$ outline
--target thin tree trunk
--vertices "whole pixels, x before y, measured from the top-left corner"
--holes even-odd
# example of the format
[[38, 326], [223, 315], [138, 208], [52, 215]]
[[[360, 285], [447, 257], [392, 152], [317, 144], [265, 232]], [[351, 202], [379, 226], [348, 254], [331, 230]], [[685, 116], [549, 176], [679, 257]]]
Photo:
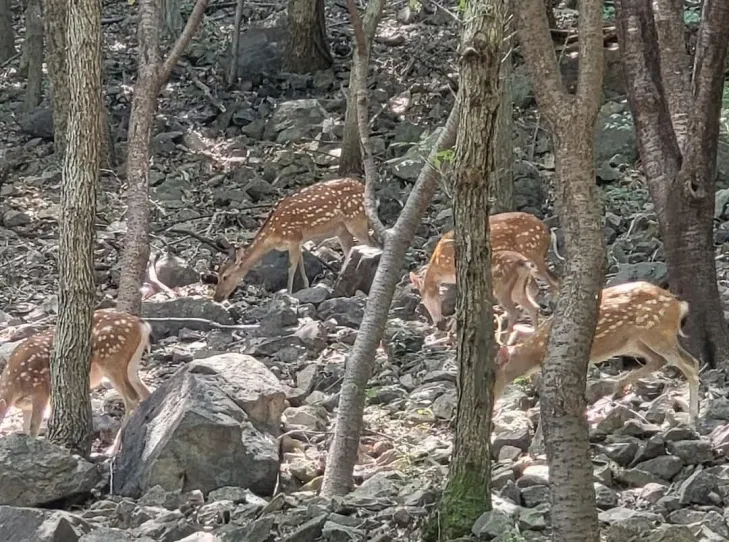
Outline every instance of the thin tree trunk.
[[[513, 39], [508, 39], [503, 42], [501, 68], [499, 74], [499, 86], [500, 98], [496, 128], [496, 142], [494, 147], [495, 157], [493, 164], [494, 169], [491, 173], [491, 213], [501, 213], [515, 210], [513, 175], [513, 103], [511, 95], [511, 82], [513, 58], [511, 54], [511, 50]], [[507, 36], [512, 32], [511, 25], [507, 25], [505, 32]], [[507, 13], [511, 12], [511, 1], [507, 0]]]
[[449, 476], [437, 514], [431, 521], [426, 540], [450, 540], [468, 534], [474, 522], [485, 511], [490, 509], [491, 448], [490, 443], [494, 399], [493, 390], [495, 376], [491, 268], [491, 250], [488, 233], [491, 184], [497, 175], [496, 154], [499, 109], [502, 102], [500, 75], [502, 65], [502, 44], [508, 5], [506, 0], [473, 0], [468, 3], [461, 46], [459, 98], [460, 122], [456, 143], [456, 166], [453, 187], [453, 204], [455, 228], [457, 300], [456, 313], [457, 326], [458, 400], [453, 454], [449, 468]]
[[149, 197], [149, 167], [151, 134], [154, 116], [157, 109], [159, 91], [169, 78], [174, 67], [189, 43], [202, 20], [209, 0], [198, 0], [181, 34], [163, 64], [159, 50], [159, 30], [161, 22], [160, 3], [156, 0], [140, 0], [139, 5], [139, 20], [138, 27], [139, 51], [138, 77], [133, 98], [128, 140], [127, 173], [127, 212], [126, 216], [127, 230], [121, 263], [122, 267], [117, 303], [117, 309], [138, 316], [141, 311], [141, 289], [150, 254], [149, 239], [150, 220]]
[[326, 28], [324, 8], [324, 0], [289, 0], [288, 9], [288, 21], [289, 29], [284, 60], [284, 68], [293, 73], [311, 73], [331, 67], [333, 62], [326, 34]]
[[27, 85], [23, 108], [24, 112], [29, 112], [36, 108], [40, 102], [42, 97], [43, 63], [43, 40], [44, 34], [42, 9], [40, 0], [29, 0], [25, 13], [26, 27], [26, 35], [23, 50], [24, 57], [27, 63]]
[[15, 55], [15, 39], [13, 27], [13, 22], [11, 0], [0, 0], [0, 63], [4, 62]]
[[376, 350], [383, 334], [396, 284], [400, 280], [405, 254], [423, 215], [437, 188], [438, 172], [431, 167], [440, 152], [454, 145], [458, 123], [458, 109], [454, 107], [439, 139], [431, 153], [398, 219], [386, 239], [383, 253], [370, 290], [363, 320], [347, 362], [341, 391], [334, 436], [327, 458], [327, 463], [321, 493], [325, 498], [346, 494], [352, 488], [352, 475], [357, 456], [359, 441], [362, 429], [366, 385], [371, 373]]
[[168, 36], [175, 36], [179, 35], [183, 27], [183, 20], [180, 9], [182, 2], [178, 0], [163, 0], [163, 7], [164, 29]]
[[599, 106], [603, 76], [602, 5], [601, 0], [584, 0], [580, 1], [579, 38], [579, 70], [577, 94], [567, 94], [561, 79], [548, 28], [547, 17], [542, 0], [525, 0], [517, 6], [519, 39], [530, 73], [537, 103], [552, 130], [555, 150], [557, 187], [556, 204], [564, 228], [566, 262], [540, 382], [541, 417], [550, 472], [552, 540], [562, 542], [599, 542], [599, 536], [585, 408], [586, 372], [598, 314], [599, 295], [604, 278], [605, 252], [600, 203], [595, 182], [593, 142], [594, 127]]
[[[359, 133], [356, 95], [357, 91], [356, 76], [356, 71], [353, 67], [350, 73], [342, 148], [338, 172], [341, 177], [352, 175], [360, 176], [364, 172], [363, 168]], [[384, 9], [385, 0], [369, 0], [365, 14], [363, 24], [368, 53], [367, 58], [367, 66], [369, 66], [369, 52]], [[359, 55], [357, 41], [353, 40], [354, 50], [353, 59]]]
[[66, 144], [66, 128], [70, 96], [66, 62], [66, 30], [68, 7], [68, 0], [45, 0], [43, 19], [44, 17], [46, 45], [46, 62], [51, 86], [54, 132], [54, 148], [58, 159], [63, 160]]
[[231, 50], [230, 64], [228, 71], [228, 84], [231, 85], [236, 81], [240, 51], [240, 32], [242, 21], [244, 4], [244, 0], [237, 0], [234, 22]]
[[70, 98], [67, 135], [68, 149], [64, 156], [62, 179], [62, 217], [59, 235], [59, 316], [51, 359], [52, 407], [48, 434], [51, 441], [87, 457], [91, 449], [91, 408], [89, 394], [89, 380], [91, 349], [91, 333], [95, 294], [93, 255], [95, 239], [96, 188], [99, 170], [101, 94], [101, 4], [96, 0], [76, 0], [70, 4], [67, 33], [68, 53], [67, 61]]
[[[673, 2], [642, 0], [628, 3], [618, 0], [616, 4], [616, 24], [631, 108], [635, 122], [642, 162], [655, 208], [664, 244], [670, 288], [675, 294], [689, 302], [691, 308], [686, 325], [688, 350], [712, 366], [729, 363], [729, 335], [717, 286], [713, 239], [713, 219], [715, 184], [715, 171], [724, 65], [727, 53], [727, 40], [723, 38], [729, 33], [729, 7], [725, 2], [710, 0], [704, 3], [692, 78], [681, 42], [675, 34], [684, 29], [680, 19], [681, 7]], [[688, 99], [678, 99], [688, 93]]]

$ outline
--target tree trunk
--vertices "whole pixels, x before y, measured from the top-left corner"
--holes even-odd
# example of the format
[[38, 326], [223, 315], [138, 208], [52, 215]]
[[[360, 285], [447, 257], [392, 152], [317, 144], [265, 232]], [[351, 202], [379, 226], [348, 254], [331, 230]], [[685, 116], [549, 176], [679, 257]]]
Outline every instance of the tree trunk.
[[356, 460], [362, 427], [366, 385], [371, 373], [376, 350], [383, 334], [396, 284], [400, 280], [405, 254], [423, 215], [437, 188], [438, 173], [431, 166], [439, 152], [454, 145], [458, 122], [458, 109], [454, 107], [439, 140], [430, 155], [396, 223], [386, 238], [384, 250], [371, 287], [363, 320], [347, 363], [341, 391], [334, 436], [328, 455], [321, 494], [325, 498], [346, 494], [352, 488], [352, 474]]
[[449, 475], [437, 516], [432, 520], [426, 540], [448, 540], [467, 535], [477, 518], [490, 507], [491, 449], [490, 442], [494, 399], [493, 390], [495, 373], [491, 273], [491, 250], [488, 233], [491, 181], [497, 173], [495, 151], [498, 127], [497, 120], [502, 97], [500, 77], [504, 27], [508, 11], [506, 0], [482, 0], [468, 2], [461, 46], [459, 98], [460, 122], [456, 144], [456, 167], [453, 185], [453, 203], [455, 232], [457, 296], [456, 315], [457, 326], [458, 400], [453, 454], [449, 468]]
[[15, 49], [13, 23], [11, 0], [0, 0], [0, 64], [6, 61], [10, 58], [15, 55]]
[[240, 34], [243, 14], [244, 0], [236, 0], [236, 9], [234, 18], [233, 37], [232, 36], [230, 63], [228, 70], [228, 76], [227, 81], [229, 85], [233, 85], [237, 78], [239, 58], [240, 54]]
[[[495, 158], [491, 174], [491, 213], [501, 213], [515, 210], [513, 175], [513, 103], [511, 95], [511, 84], [513, 57], [511, 53], [513, 39], [506, 39], [502, 47], [502, 61], [499, 76], [499, 84], [500, 99], [496, 125], [495, 144], [494, 148]], [[507, 14], [511, 12], [511, 0], [506, 0], [507, 8]], [[507, 25], [504, 33], [508, 35], [512, 32], [511, 25]]]
[[44, 39], [42, 9], [40, 0], [29, 0], [25, 13], [26, 27], [26, 35], [23, 50], [24, 57], [27, 63], [27, 83], [23, 109], [26, 113], [34, 110], [40, 102], [42, 97], [43, 63], [43, 37]]
[[[338, 172], [341, 177], [353, 175], [361, 176], [364, 171], [363, 167], [359, 133], [357, 109], [357, 95], [356, 72], [353, 66], [350, 75], [342, 148]], [[367, 60], [367, 67], [369, 63], [369, 54], [376, 30], [381, 18], [385, 0], [370, 0], [367, 5], [367, 9], [364, 18], [363, 24], [368, 53]], [[358, 52], [357, 40], [353, 40], [354, 51], [353, 59], [357, 58]]]
[[566, 262], [540, 382], [541, 419], [550, 472], [552, 540], [562, 542], [599, 542], [599, 535], [589, 445], [589, 433], [585, 413], [586, 373], [598, 314], [599, 298], [605, 271], [605, 250], [600, 203], [595, 182], [593, 142], [594, 128], [600, 101], [604, 67], [602, 35], [602, 1], [584, 0], [580, 3], [578, 88], [576, 95], [568, 94], [562, 82], [551, 40], [544, 4], [539, 0], [525, 0], [518, 5], [518, 32], [523, 54], [529, 69], [536, 100], [552, 131], [555, 150], [556, 170], [556, 206], [564, 229]]
[[54, 148], [58, 159], [63, 160], [66, 144], [66, 128], [70, 96], [66, 62], [66, 27], [68, 7], [68, 0], [46, 0], [43, 14], [45, 26], [46, 50], [46, 63], [51, 85], [54, 132]]
[[91, 349], [91, 333], [95, 293], [93, 255], [95, 240], [96, 187], [98, 181], [99, 165], [101, 98], [101, 4], [95, 0], [76, 0], [70, 4], [67, 33], [68, 53], [67, 61], [69, 85], [68, 150], [64, 156], [62, 179], [62, 217], [59, 234], [59, 316], [51, 359], [52, 413], [49, 422], [49, 440], [87, 457], [91, 449], [91, 408], [89, 394], [89, 380]]
[[[716, 158], [724, 67], [727, 53], [727, 42], [723, 37], [729, 33], [729, 7], [725, 2], [710, 0], [704, 3], [692, 77], [676, 32], [683, 31], [680, 6], [672, 2], [643, 0], [627, 3], [620, 0], [616, 2], [616, 23], [629, 100], [635, 122], [641, 157], [664, 243], [670, 288], [675, 294], [689, 302], [690, 309], [686, 325], [688, 350], [712, 366], [729, 363], [729, 337], [717, 285], [713, 240], [713, 224]], [[687, 98], [679, 101], [676, 96], [685, 94]]]
[[331, 67], [333, 62], [326, 33], [324, 6], [324, 0], [289, 0], [288, 9], [288, 31], [284, 68], [293, 73], [311, 73]]
[[163, 0], [163, 15], [165, 32], [170, 36], [178, 36], [183, 29], [184, 21], [181, 13], [181, 9], [182, 2], [178, 0]]
[[149, 175], [150, 145], [153, 121], [158, 102], [158, 96], [161, 86], [158, 72], [162, 63], [159, 48], [159, 33], [161, 18], [160, 3], [156, 0], [140, 0], [139, 5], [138, 40], [139, 48], [138, 78], [135, 85], [129, 129], [127, 163], [127, 181], [128, 185], [126, 222], [127, 230], [121, 264], [122, 268], [116, 308], [124, 312], [137, 315], [141, 313], [141, 288], [150, 253], [149, 241], [150, 219], [149, 196]]

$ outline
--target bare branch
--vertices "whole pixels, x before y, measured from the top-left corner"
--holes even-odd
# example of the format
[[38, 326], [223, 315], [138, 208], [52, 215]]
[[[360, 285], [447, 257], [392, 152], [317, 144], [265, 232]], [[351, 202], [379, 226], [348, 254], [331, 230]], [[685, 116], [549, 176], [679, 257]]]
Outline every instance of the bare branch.
[[197, 0], [184, 28], [164, 62], [158, 75], [160, 88], [167, 82], [176, 64], [188, 46], [197, 29], [201, 22], [208, 4], [210, 0]]
[[691, 73], [690, 59], [686, 46], [683, 17], [683, 0], [654, 0], [653, 5], [653, 14], [659, 48], [661, 74], [672, 123], [679, 145], [683, 149], [686, 142], [689, 121]]
[[559, 70], [552, 40], [549, 32], [546, 12], [543, 0], [522, 0], [516, 8], [517, 31], [523, 55], [529, 67], [532, 81], [537, 81], [541, 83], [532, 85], [536, 100], [541, 110], [551, 120], [557, 118], [557, 112], [573, 99], [564, 87]]
[[355, 73], [354, 79], [356, 83], [355, 91], [357, 112], [357, 121], [362, 151], [365, 174], [365, 211], [379, 241], [384, 244], [387, 234], [387, 229], [379, 218], [377, 211], [375, 188], [377, 180], [377, 173], [369, 137], [367, 82], [367, 77], [369, 54], [369, 50], [362, 21], [356, 6], [354, 0], [347, 0], [348, 8], [353, 27], [356, 45], [356, 53], [353, 57], [353, 69]]
[[579, 38], [579, 57], [577, 99], [581, 109], [580, 113], [592, 119], [597, 115], [601, 99], [604, 68], [604, 49], [602, 27], [602, 0], [581, 0], [579, 9], [580, 13], [578, 26]]

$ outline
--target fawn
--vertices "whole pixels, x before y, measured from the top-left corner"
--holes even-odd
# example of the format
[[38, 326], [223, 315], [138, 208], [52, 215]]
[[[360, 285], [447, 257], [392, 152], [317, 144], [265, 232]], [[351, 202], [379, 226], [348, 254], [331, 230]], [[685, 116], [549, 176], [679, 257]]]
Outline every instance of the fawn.
[[369, 233], [369, 225], [364, 206], [364, 185], [355, 179], [343, 178], [320, 182], [281, 199], [269, 215], [248, 247], [238, 249], [220, 269], [218, 282], [213, 298], [218, 302], [227, 299], [251, 268], [271, 250], [287, 250], [289, 254], [288, 283], [287, 290], [291, 295], [297, 267], [300, 271], [305, 287], [309, 286], [301, 250], [304, 242], [337, 236], [346, 258], [356, 238], [359, 242], [372, 246], [376, 246]]
[[[538, 272], [536, 265], [521, 254], [507, 250], [492, 253], [491, 265], [493, 294], [497, 302], [506, 312], [508, 323], [506, 334], [510, 336], [520, 313], [515, 305], [520, 305], [528, 312], [534, 328], [538, 325], [538, 305], [535, 299], [538, 289], [534, 278]], [[410, 272], [410, 281], [421, 292], [422, 301], [436, 325], [442, 320], [441, 301], [439, 290], [442, 284], [456, 284], [456, 274], [454, 258], [454, 241], [452, 237], [448, 240], [441, 239], [436, 250], [442, 249], [431, 258], [431, 263], [418, 273]], [[500, 335], [501, 328], [499, 324], [497, 334]], [[448, 259], [449, 266], [443, 259]], [[435, 265], [436, 272], [431, 271]]]
[[[684, 336], [681, 325], [689, 310], [688, 303], [679, 299], [671, 293], [649, 282], [633, 282], [602, 289], [598, 319], [590, 356], [590, 363], [599, 363], [615, 356], [629, 356], [646, 359], [645, 365], [621, 377], [615, 384], [614, 394], [619, 395], [624, 388], [641, 378], [661, 369], [665, 364], [673, 365], [681, 371], [688, 380], [690, 396], [689, 415], [692, 424], [696, 423], [699, 411], [699, 362], [678, 344], [678, 335]], [[519, 344], [500, 347], [497, 357], [498, 368], [494, 393], [496, 398], [500, 397], [506, 384], [519, 377], [534, 373], [540, 368], [546, 353], [546, 347], [553, 320], [551, 317]]]
[[[134, 408], [152, 393], [138, 376], [139, 364], [145, 350], [149, 348], [151, 328], [148, 323], [135, 316], [109, 309], [96, 310], [93, 316], [91, 342], [92, 355], [90, 370], [90, 385], [92, 389], [99, 385], [103, 377], [107, 377], [122, 397], [125, 407], [124, 426]], [[51, 328], [23, 340], [12, 353], [0, 378], [0, 423], [9, 408], [14, 406], [23, 410], [24, 432], [36, 437], [39, 433], [43, 416], [50, 403], [51, 384], [50, 377], [50, 358], [55, 329]], [[119, 440], [118, 435], [113, 448], [118, 450]]]

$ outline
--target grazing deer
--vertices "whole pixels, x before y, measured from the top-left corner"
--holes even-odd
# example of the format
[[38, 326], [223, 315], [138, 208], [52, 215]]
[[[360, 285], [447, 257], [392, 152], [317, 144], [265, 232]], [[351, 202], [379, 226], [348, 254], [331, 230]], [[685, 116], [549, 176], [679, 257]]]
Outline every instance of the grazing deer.
[[[625, 375], [616, 382], [614, 392], [617, 396], [630, 384], [660, 369], [666, 364], [676, 366], [688, 380], [690, 396], [689, 414], [692, 425], [696, 423], [699, 410], [699, 362], [679, 345], [678, 335], [684, 336], [681, 325], [689, 310], [688, 303], [680, 300], [666, 290], [647, 282], [633, 282], [602, 289], [599, 314], [590, 356], [590, 363], [599, 363], [615, 356], [629, 356], [646, 359], [645, 365]], [[546, 354], [546, 347], [553, 321], [550, 317], [535, 332], [518, 344], [500, 347], [497, 358], [498, 369], [494, 392], [496, 398], [500, 397], [506, 384], [519, 377], [529, 375], [540, 369]]]
[[[520, 305], [528, 312], [534, 328], [538, 325], [538, 305], [535, 299], [538, 289], [534, 278], [538, 272], [535, 264], [517, 252], [503, 250], [492, 254], [491, 265], [493, 294], [498, 304], [504, 309], [508, 321], [507, 336], [511, 334], [520, 314], [516, 305]], [[445, 242], [441, 241], [436, 248], [436, 252], [428, 265], [418, 273], [410, 272], [410, 281], [421, 292], [422, 301], [436, 325], [442, 320], [440, 290], [441, 284], [455, 284], [456, 280], [455, 263], [453, 259], [453, 238]], [[497, 335], [500, 335], [501, 327], [499, 326]]]
[[295, 275], [298, 267], [305, 287], [309, 286], [301, 250], [304, 243], [311, 240], [318, 240], [334, 236], [338, 238], [346, 259], [356, 237], [359, 242], [372, 246], [376, 245], [369, 234], [369, 225], [364, 206], [364, 185], [355, 179], [344, 178], [320, 182], [281, 199], [269, 215], [248, 247], [239, 249], [230, 255], [229, 261], [220, 268], [218, 283], [213, 298], [219, 302], [227, 299], [251, 268], [271, 250], [287, 250], [289, 254], [288, 283], [288, 292], [292, 294]]
[[[105, 376], [122, 397], [125, 407], [124, 426], [134, 408], [152, 393], [138, 376], [139, 365], [144, 352], [150, 345], [151, 326], [138, 317], [108, 309], [94, 311], [91, 340], [90, 388], [96, 388]], [[50, 373], [50, 358], [55, 329], [51, 328], [23, 340], [10, 355], [0, 379], [0, 423], [10, 407], [17, 407], [23, 411], [24, 431], [34, 437], [39, 434], [42, 418], [50, 403], [51, 386]], [[118, 435], [112, 450], [118, 450], [119, 440]]]

